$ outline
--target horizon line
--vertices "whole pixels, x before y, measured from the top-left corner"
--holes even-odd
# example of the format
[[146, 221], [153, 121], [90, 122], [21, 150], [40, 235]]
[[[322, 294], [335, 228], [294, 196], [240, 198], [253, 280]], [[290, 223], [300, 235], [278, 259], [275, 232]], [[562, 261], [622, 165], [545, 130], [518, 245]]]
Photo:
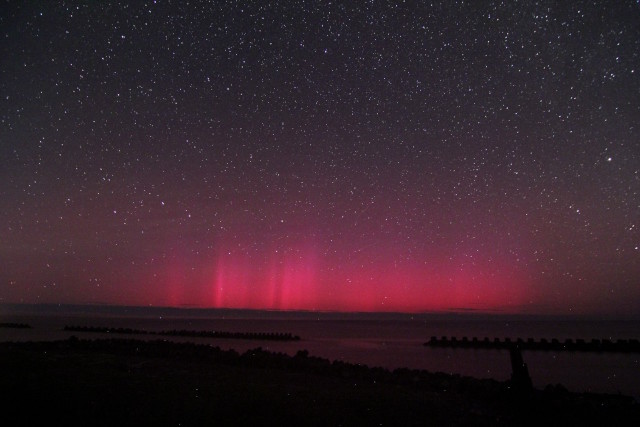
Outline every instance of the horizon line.
[[372, 311], [309, 309], [246, 308], [232, 307], [207, 307], [192, 305], [170, 306], [142, 305], [123, 305], [104, 302], [74, 303], [50, 303], [0, 302], [0, 307], [11, 307], [15, 309], [22, 307], [26, 308], [30, 307], [34, 308], [38, 307], [58, 309], [79, 309], [83, 308], [92, 309], [146, 310], [195, 312], [199, 311], [250, 312], [294, 314], [361, 315], [374, 315], [383, 316], [387, 315], [410, 316], [476, 316], [534, 318], [555, 318], [623, 320], [640, 320], [640, 316], [603, 313], [558, 313], [502, 311], [494, 309], [454, 308], [443, 310], [403, 311], [392, 310], [386, 311]]

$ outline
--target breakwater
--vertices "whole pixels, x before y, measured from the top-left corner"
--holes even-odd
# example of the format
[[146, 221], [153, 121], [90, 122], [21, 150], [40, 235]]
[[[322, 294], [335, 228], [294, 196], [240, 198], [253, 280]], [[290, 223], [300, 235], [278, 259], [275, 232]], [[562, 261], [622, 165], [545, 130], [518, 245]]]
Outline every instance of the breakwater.
[[517, 348], [521, 350], [554, 351], [611, 352], [634, 353], [640, 353], [640, 341], [636, 339], [619, 339], [615, 341], [607, 339], [593, 339], [589, 340], [581, 339], [567, 339], [562, 341], [554, 338], [550, 340], [546, 339], [535, 340], [532, 338], [524, 339], [520, 338], [513, 340], [509, 338], [500, 339], [496, 338], [491, 339], [487, 337], [481, 339], [474, 337], [470, 339], [467, 337], [457, 338], [444, 336], [440, 338], [433, 336], [428, 342], [424, 343], [425, 346], [434, 347], [463, 348], [486, 349], [508, 349]]
[[2, 322], [4, 323], [0, 323], [0, 328], [6, 328], [25, 329], [29, 329], [32, 327], [28, 324], [22, 323], [20, 323]]
[[300, 337], [291, 333], [271, 332], [244, 332], [212, 331], [177, 330], [159, 331], [151, 331], [127, 328], [94, 327], [92, 326], [65, 326], [63, 330], [74, 332], [103, 333], [140, 335], [150, 335], [184, 337], [214, 338], [227, 339], [265, 340], [278, 341], [299, 341]]

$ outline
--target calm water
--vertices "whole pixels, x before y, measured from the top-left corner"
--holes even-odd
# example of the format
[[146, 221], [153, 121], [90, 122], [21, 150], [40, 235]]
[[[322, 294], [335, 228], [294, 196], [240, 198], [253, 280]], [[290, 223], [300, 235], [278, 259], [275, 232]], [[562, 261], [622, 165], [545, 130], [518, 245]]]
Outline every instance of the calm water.
[[[154, 331], [176, 329], [229, 331], [234, 332], [290, 332], [303, 338], [297, 342], [179, 338], [174, 340], [196, 341], [242, 352], [259, 346], [267, 350], [295, 354], [298, 350], [305, 349], [315, 356], [389, 368], [405, 367], [504, 380], [511, 376], [508, 351], [461, 349], [436, 349], [422, 346], [432, 336], [522, 338], [547, 339], [586, 338], [630, 339], [640, 337], [640, 322], [636, 321], [509, 319], [505, 317], [421, 315], [366, 315], [258, 312], [217, 310], [191, 312], [157, 311], [69, 313], [63, 312], [40, 314], [8, 312], [0, 312], [0, 322], [20, 322], [32, 325], [33, 329], [18, 329], [0, 328], [0, 341], [52, 340], [65, 339], [74, 334], [61, 329], [66, 325], [124, 327]], [[542, 388], [548, 384], [560, 383], [571, 390], [630, 394], [640, 401], [640, 354], [545, 352], [523, 352], [535, 387]], [[105, 334], [74, 333], [80, 338], [106, 338]]]

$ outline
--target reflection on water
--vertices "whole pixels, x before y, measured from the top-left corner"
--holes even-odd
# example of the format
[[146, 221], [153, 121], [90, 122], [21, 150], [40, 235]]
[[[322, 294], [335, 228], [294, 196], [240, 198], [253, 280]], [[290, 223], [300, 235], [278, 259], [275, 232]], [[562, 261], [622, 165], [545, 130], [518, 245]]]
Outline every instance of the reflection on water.
[[[301, 337], [301, 341], [289, 342], [133, 335], [112, 335], [117, 338], [160, 339], [205, 343], [241, 352], [258, 347], [271, 351], [295, 354], [298, 350], [305, 349], [314, 356], [393, 369], [403, 367], [505, 380], [510, 376], [509, 353], [503, 350], [434, 348], [422, 346], [431, 336], [525, 338], [575, 338], [638, 338], [640, 329], [638, 322], [515, 320], [465, 317], [461, 318], [411, 318], [407, 316], [353, 319], [327, 318], [302, 318], [284, 313], [277, 318], [188, 318], [159, 316], [151, 317], [130, 317], [95, 315], [0, 315], [0, 321], [29, 323], [33, 329], [0, 328], [0, 341], [32, 341], [65, 339], [74, 334], [83, 338], [106, 338], [108, 334], [68, 332], [62, 330], [65, 325], [114, 327], [124, 327], [154, 331], [178, 329], [241, 332], [288, 332]], [[640, 354], [545, 352], [524, 351], [523, 355], [535, 386], [541, 388], [548, 384], [562, 384], [571, 390], [630, 394], [640, 401]]]

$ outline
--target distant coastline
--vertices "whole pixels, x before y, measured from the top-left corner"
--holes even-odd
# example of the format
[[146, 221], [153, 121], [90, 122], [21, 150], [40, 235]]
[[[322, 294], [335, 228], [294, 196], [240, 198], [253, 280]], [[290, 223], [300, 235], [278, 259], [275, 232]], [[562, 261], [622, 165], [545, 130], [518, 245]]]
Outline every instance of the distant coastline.
[[357, 320], [378, 319], [400, 320], [439, 319], [460, 319], [473, 318], [482, 319], [541, 320], [579, 321], [584, 320], [603, 320], [640, 321], [640, 313], [636, 316], [589, 315], [581, 314], [561, 315], [551, 314], [509, 313], [498, 311], [485, 311], [460, 309], [447, 311], [398, 312], [394, 311], [367, 311], [363, 312], [351, 311], [254, 309], [242, 308], [212, 308], [196, 307], [144, 306], [113, 305], [104, 303], [90, 304], [62, 304], [46, 303], [38, 304], [16, 303], [0, 303], [0, 315], [84, 315], [154, 317], [206, 318], [210, 317], [236, 319], [278, 319], [284, 317], [298, 319], [326, 320], [349, 319]]

